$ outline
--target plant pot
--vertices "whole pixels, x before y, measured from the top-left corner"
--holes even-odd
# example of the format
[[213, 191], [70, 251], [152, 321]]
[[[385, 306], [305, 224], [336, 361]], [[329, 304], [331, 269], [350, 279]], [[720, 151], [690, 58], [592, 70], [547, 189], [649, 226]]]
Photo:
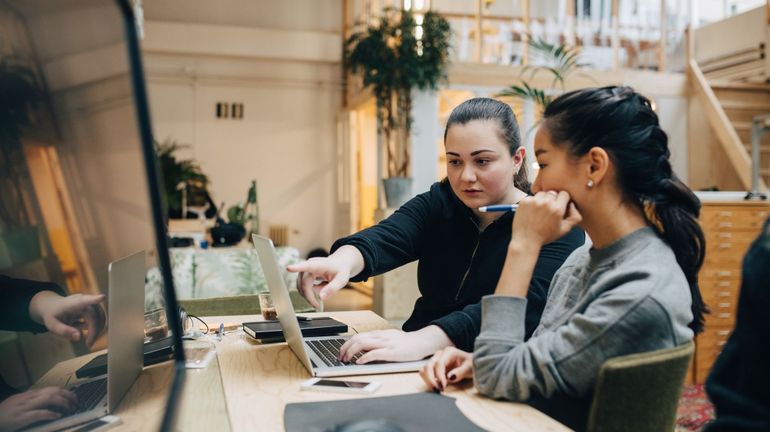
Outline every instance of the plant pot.
[[230, 246], [238, 244], [244, 237], [246, 233], [244, 226], [240, 224], [232, 223], [225, 223], [214, 226], [211, 229], [212, 246], [216, 247], [225, 246]]
[[0, 233], [0, 270], [12, 267], [27, 262], [32, 261], [41, 257], [41, 250], [39, 236], [39, 231], [37, 226], [29, 226], [6, 232]]
[[410, 177], [390, 177], [392, 178], [383, 179], [383, 183], [385, 191], [386, 202], [387, 208], [398, 208], [408, 201], [413, 196], [412, 191], [413, 179]]

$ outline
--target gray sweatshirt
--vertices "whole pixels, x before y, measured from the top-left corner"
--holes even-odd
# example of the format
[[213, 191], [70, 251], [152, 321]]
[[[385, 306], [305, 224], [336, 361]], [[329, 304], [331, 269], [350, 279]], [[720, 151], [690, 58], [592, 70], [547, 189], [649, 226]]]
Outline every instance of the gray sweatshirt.
[[585, 246], [574, 251], [553, 278], [541, 321], [530, 339], [524, 343], [526, 298], [490, 295], [482, 299], [482, 331], [476, 340], [473, 359], [475, 384], [479, 392], [490, 397], [524, 401], [533, 396], [549, 397], [559, 394], [575, 398], [585, 397], [592, 392], [600, 366], [611, 357], [671, 347], [685, 343], [693, 338], [693, 332], [688, 326], [692, 319], [689, 285], [671, 248], [649, 227], [634, 232], [601, 250]]

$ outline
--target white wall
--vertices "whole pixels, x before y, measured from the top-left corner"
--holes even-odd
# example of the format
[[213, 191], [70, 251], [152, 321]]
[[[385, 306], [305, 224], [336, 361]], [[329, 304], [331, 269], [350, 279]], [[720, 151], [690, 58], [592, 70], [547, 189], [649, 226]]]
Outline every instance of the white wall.
[[[314, 247], [328, 248], [334, 240], [336, 117], [341, 108], [341, 32], [341, 0], [275, 2], [228, 0], [214, 5], [210, 2], [145, 2], [146, 32], [143, 47], [154, 131], [158, 141], [169, 137], [192, 146], [184, 155], [196, 159], [212, 181], [211, 192], [218, 205], [225, 200], [226, 208], [245, 199], [251, 179], [257, 179], [262, 233], [267, 233], [270, 224], [288, 224], [292, 230], [289, 242], [303, 253]], [[215, 104], [220, 101], [244, 103], [244, 119], [215, 119]]]

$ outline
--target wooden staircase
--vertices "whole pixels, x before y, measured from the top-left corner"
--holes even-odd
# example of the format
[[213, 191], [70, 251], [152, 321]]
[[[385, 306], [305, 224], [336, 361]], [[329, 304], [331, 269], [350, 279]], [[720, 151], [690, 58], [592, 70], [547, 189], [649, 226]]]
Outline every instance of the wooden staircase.
[[[701, 145], [715, 149], [714, 154], [706, 150], [700, 162], [711, 160], [708, 176], [716, 187], [747, 190], [751, 188], [752, 167], [751, 150], [752, 121], [755, 116], [770, 114], [770, 15], [770, 0], [766, 5], [696, 28], [688, 34], [687, 45], [688, 60], [686, 69], [692, 85], [696, 116], [689, 120], [697, 125], [703, 118], [713, 134], [700, 134]], [[761, 140], [759, 163], [760, 190], [765, 190], [770, 181], [770, 137], [766, 133]], [[699, 142], [690, 142], [691, 147], [698, 148]], [[710, 143], [716, 143], [718, 147], [710, 147]], [[693, 155], [697, 161], [698, 152]]]
[[[752, 119], [758, 115], [770, 115], [770, 84], [731, 82], [733, 81], [709, 80], [709, 84], [746, 150], [751, 156], [751, 135]], [[760, 143], [760, 175], [766, 185], [770, 184], [770, 134], [763, 134]]]

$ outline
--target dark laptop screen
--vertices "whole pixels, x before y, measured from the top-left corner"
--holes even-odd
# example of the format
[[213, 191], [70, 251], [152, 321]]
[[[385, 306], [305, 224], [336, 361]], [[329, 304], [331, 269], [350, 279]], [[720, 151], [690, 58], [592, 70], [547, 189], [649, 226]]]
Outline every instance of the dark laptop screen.
[[[162, 205], [140, 54], [129, 0], [0, 0], [0, 133], [0, 274], [16, 278], [53, 282], [69, 293], [107, 293], [107, 264], [138, 250], [147, 250], [148, 285], [146, 289], [146, 310], [165, 307], [169, 328], [179, 328], [176, 300], [172, 283]], [[64, 356], [84, 354], [89, 349], [81, 344], [61, 344], [61, 353], [54, 355], [38, 348], [31, 334], [0, 333], [0, 368], [12, 370], [5, 375], [24, 378], [8, 384], [24, 389]], [[175, 332], [175, 379], [162, 429], [170, 428], [177, 394], [183, 380], [184, 361], [179, 332]]]

